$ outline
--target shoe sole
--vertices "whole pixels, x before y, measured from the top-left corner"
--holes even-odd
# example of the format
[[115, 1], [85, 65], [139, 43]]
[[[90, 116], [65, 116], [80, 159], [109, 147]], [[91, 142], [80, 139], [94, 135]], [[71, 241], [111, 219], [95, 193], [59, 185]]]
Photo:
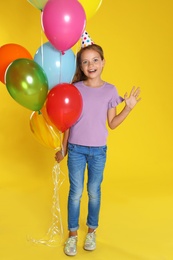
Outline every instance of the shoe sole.
[[93, 251], [97, 248], [96, 247], [91, 249], [83, 247], [84, 249], [84, 250], [89, 251]]
[[69, 254], [65, 252], [64, 253], [68, 256], [74, 256], [78, 253], [77, 252], [73, 254]]

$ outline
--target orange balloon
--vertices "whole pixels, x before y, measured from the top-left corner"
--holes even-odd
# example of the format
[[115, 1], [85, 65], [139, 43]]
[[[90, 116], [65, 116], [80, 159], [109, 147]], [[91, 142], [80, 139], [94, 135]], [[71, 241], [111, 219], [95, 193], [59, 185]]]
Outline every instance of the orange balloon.
[[5, 78], [4, 80], [6, 70], [10, 63], [17, 59], [24, 58], [33, 59], [30, 53], [23, 47], [17, 44], [10, 43], [12, 44], [6, 44], [0, 47], [0, 81], [3, 83], [5, 83]]
[[31, 114], [30, 121], [30, 127], [32, 132], [39, 143], [46, 147], [51, 148], [56, 150], [60, 150], [61, 148], [61, 142], [62, 134], [51, 122], [47, 114], [47, 112], [45, 106], [44, 106], [41, 111], [41, 113], [39, 113], [36, 111], [35, 111]]

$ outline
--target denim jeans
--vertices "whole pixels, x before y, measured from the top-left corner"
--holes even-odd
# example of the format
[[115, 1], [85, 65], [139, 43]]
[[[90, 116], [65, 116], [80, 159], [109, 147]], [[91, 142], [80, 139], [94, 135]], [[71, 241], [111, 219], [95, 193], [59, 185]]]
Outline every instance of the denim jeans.
[[87, 226], [94, 229], [98, 227], [99, 213], [100, 209], [101, 195], [101, 185], [103, 178], [103, 174], [105, 166], [107, 146], [92, 147], [77, 145], [69, 143], [68, 146], [68, 166], [70, 186], [69, 194], [68, 199], [68, 229], [71, 231], [76, 231], [79, 227], [80, 202], [82, 195], [84, 184], [84, 175], [86, 167], [87, 166], [88, 179], [87, 183], [88, 201], [88, 207]]

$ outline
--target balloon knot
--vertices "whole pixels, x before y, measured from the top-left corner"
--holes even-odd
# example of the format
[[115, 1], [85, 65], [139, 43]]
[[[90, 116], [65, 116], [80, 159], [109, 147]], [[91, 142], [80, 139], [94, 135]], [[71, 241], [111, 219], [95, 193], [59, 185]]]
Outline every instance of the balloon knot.
[[64, 51], [61, 52], [63, 56], [65, 53]]

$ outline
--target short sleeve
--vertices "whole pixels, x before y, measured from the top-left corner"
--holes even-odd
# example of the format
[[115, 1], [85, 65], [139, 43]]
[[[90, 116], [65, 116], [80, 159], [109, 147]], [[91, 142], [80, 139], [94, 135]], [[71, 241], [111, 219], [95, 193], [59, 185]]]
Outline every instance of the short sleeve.
[[112, 96], [108, 104], [108, 109], [116, 107], [119, 103], [123, 102], [125, 100], [120, 96], [119, 96], [117, 91], [115, 87], [114, 87], [112, 91]]

